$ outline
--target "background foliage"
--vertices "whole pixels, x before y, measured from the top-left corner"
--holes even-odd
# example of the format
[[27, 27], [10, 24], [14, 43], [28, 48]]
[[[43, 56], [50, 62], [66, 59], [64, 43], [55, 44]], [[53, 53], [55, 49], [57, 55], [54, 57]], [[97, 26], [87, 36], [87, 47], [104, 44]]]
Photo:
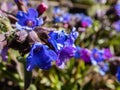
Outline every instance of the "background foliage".
[[[110, 70], [106, 75], [102, 76], [97, 72], [99, 72], [97, 68], [98, 67], [91, 66], [90, 64], [86, 64], [83, 60], [77, 59], [72, 58], [69, 62], [66, 63], [66, 67], [62, 70], [57, 68], [54, 65], [51, 69], [47, 70], [36, 69], [32, 71], [33, 76], [31, 81], [31, 73], [24, 70], [25, 57], [20, 56], [20, 55], [17, 51], [10, 49], [8, 53], [8, 62], [3, 62], [0, 58], [0, 89], [3, 90], [23, 90], [24, 84], [24, 77], [27, 81], [25, 82], [31, 82], [31, 84], [28, 90], [120, 90], [120, 84], [116, 79], [114, 71], [115, 71], [115, 65], [110, 63]], [[116, 0], [108, 0], [104, 3], [99, 3], [95, 1], [106, 1], [104, 0], [43, 0], [44, 2], [48, 4], [49, 8], [44, 14], [43, 16], [47, 15], [48, 17], [48, 23], [44, 26], [50, 27], [54, 27], [59, 29], [63, 27], [62, 26], [58, 24], [58, 25], [51, 23], [52, 13], [51, 13], [53, 9], [54, 6], [59, 6], [64, 9], [67, 10], [72, 13], [84, 13], [92, 17], [93, 21], [93, 23], [92, 27], [88, 28], [87, 28], [85, 32], [79, 32], [80, 34], [77, 40], [76, 41], [76, 45], [82, 47], [91, 49], [95, 47], [102, 48], [108, 47], [116, 57], [120, 55], [120, 32], [118, 32], [112, 27], [111, 26], [113, 22], [112, 19], [113, 21], [114, 14], [108, 15], [104, 15], [96, 20], [95, 14], [97, 10], [107, 11], [108, 10], [113, 7], [113, 3], [114, 4]], [[1, 20], [1, 19], [5, 19], [7, 18], [0, 17], [0, 28], [6, 31], [10, 29], [12, 25], [7, 27], [3, 21], [9, 22], [9, 20]], [[42, 1], [38, 0], [29, 0], [29, 6], [35, 7]], [[15, 3], [11, 0], [0, 1], [1, 1], [1, 9], [2, 7], [5, 2], [9, 3], [12, 2], [12, 6], [8, 11], [12, 12], [13, 7]], [[114, 63], [118, 63], [115, 60]], [[24, 76], [24, 73], [26, 73], [26, 76]]]

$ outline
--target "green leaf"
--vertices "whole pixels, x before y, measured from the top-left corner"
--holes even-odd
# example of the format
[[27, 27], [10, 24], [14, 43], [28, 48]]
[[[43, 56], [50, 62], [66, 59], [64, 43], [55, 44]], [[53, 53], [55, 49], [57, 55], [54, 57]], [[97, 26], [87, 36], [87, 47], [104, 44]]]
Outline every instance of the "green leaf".
[[32, 78], [32, 72], [26, 70], [26, 69], [25, 67], [25, 71], [24, 82], [24, 88], [25, 90], [30, 86]]
[[25, 89], [29, 88], [30, 84], [31, 84], [32, 76], [32, 71], [27, 71], [26, 66], [26, 62], [24, 62], [24, 90], [27, 90]]

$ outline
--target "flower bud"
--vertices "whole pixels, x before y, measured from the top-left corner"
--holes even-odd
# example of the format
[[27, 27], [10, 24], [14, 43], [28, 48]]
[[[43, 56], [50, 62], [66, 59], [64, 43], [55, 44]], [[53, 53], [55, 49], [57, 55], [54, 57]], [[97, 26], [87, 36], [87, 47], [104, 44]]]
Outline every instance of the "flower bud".
[[40, 15], [44, 13], [47, 9], [48, 7], [45, 3], [41, 3], [37, 8], [37, 10], [39, 14]]

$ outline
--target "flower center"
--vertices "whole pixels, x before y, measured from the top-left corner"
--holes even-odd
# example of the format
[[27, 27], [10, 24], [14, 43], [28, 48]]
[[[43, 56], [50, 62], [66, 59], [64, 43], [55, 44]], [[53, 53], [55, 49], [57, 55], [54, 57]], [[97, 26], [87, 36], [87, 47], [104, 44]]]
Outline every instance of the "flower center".
[[26, 22], [26, 25], [29, 27], [33, 27], [34, 23], [33, 21], [29, 20]]
[[94, 58], [96, 59], [100, 56], [97, 54], [98, 53], [94, 54]]
[[84, 21], [82, 23], [82, 27], [87, 27], [88, 25], [88, 23]]

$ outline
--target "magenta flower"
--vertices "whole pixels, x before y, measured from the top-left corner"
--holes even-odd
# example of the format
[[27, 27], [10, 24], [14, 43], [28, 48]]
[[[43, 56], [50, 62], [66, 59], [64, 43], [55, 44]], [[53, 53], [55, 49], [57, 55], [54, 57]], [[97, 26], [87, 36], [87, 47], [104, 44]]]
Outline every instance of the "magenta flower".
[[86, 62], [90, 62], [92, 60], [90, 59], [91, 51], [90, 50], [86, 48], [82, 48], [81, 50], [80, 48], [80, 58]]
[[113, 55], [110, 50], [109, 48], [105, 48], [107, 49], [103, 49], [104, 53], [103, 55], [104, 59], [108, 59], [112, 57]]

